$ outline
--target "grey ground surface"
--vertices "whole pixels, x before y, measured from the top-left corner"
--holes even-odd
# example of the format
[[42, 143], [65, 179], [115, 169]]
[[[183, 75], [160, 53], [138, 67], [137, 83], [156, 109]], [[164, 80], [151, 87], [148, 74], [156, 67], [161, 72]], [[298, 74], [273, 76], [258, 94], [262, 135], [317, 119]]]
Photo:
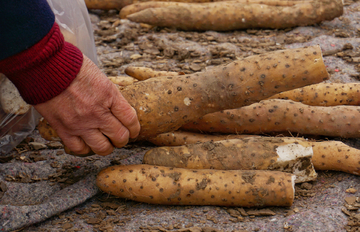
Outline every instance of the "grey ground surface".
[[[36, 129], [18, 149], [9, 153], [10, 159], [0, 164], [0, 231], [20, 229], [27, 232], [34, 231], [164, 231], [169, 230], [196, 231], [342, 231], [359, 229], [359, 225], [348, 227], [349, 218], [343, 211], [346, 198], [360, 196], [360, 176], [330, 171], [320, 172], [317, 181], [310, 183], [310, 187], [296, 186], [297, 191], [294, 205], [288, 208], [278, 207], [268, 208], [276, 214], [271, 216], [241, 216], [239, 208], [230, 208], [207, 206], [165, 206], [151, 205], [120, 199], [101, 193], [95, 186], [96, 173], [109, 165], [141, 163], [144, 152], [153, 146], [148, 143], [140, 143], [130, 144], [124, 148], [115, 150], [112, 154], [106, 157], [94, 156], [83, 158], [71, 156], [64, 153], [61, 145], [43, 140]], [[312, 26], [293, 28], [286, 30], [250, 30], [221, 33], [212, 31], [204, 32], [186, 32], [163, 28], [154, 28], [118, 19], [117, 12], [91, 11], [91, 18], [94, 28], [99, 61], [102, 69], [108, 76], [123, 75], [124, 69], [130, 65], [146, 67], [166, 71], [182, 71], [186, 73], [198, 72], [217, 65], [225, 64], [239, 58], [275, 50], [300, 47], [319, 44], [323, 50], [324, 60], [331, 77], [329, 82], [359, 82], [358, 63], [350, 61], [353, 57], [360, 57], [360, 3], [349, 1], [345, 5], [344, 15], [331, 21]], [[28, 144], [29, 140], [45, 144], [46, 148], [36, 152]], [[356, 138], [346, 142], [360, 149], [360, 144]], [[353, 193], [346, 193], [349, 187], [359, 191]], [[352, 44], [351, 53], [343, 48]], [[250, 214], [252, 209], [244, 209]], [[340, 51], [347, 55], [339, 56]]]

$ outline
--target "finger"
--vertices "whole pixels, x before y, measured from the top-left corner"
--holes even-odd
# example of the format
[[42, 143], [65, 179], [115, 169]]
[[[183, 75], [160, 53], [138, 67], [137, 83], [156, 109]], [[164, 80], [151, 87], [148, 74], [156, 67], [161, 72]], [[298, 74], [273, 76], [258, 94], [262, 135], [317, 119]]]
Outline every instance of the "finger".
[[117, 92], [110, 110], [115, 117], [129, 130], [130, 136], [132, 138], [136, 138], [139, 134], [140, 130], [140, 126], [138, 118], [135, 110], [125, 99], [118, 90]]
[[130, 133], [128, 129], [122, 125], [122, 124], [117, 118], [112, 115], [111, 114], [111, 118], [108, 119], [104, 125], [104, 127], [100, 128], [100, 132], [102, 132], [111, 142], [114, 146], [120, 148], [124, 146], [128, 143]]
[[80, 137], [76, 136], [71, 136], [67, 135], [65, 136], [61, 136], [62, 140], [62, 141], [67, 148], [72, 152], [76, 154], [82, 155], [83, 154], [89, 154], [91, 151], [91, 149]]
[[92, 129], [94, 130], [88, 131], [84, 136], [83, 134], [82, 138], [86, 144], [90, 147], [92, 151], [99, 155], [104, 156], [108, 155], [113, 152], [114, 147], [113, 146], [108, 138], [98, 130], [96, 129]]

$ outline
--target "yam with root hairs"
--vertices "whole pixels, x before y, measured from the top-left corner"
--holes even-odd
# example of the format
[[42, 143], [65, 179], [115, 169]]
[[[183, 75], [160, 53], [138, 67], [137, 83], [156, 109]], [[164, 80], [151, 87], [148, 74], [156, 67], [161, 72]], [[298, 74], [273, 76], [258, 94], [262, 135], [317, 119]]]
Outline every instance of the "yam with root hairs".
[[199, 132], [233, 134], [271, 134], [285, 132], [297, 133], [304, 135], [317, 135], [333, 137], [352, 138], [360, 138], [360, 107], [343, 105], [339, 106], [324, 107], [320, 106], [311, 106], [289, 100], [271, 99], [252, 104], [252, 105], [236, 109], [220, 111], [206, 115], [195, 121], [182, 126], [182, 130]]
[[99, 172], [96, 181], [97, 185], [102, 191], [115, 196], [132, 200], [151, 204], [172, 205], [208, 205], [227, 206], [250, 207], [283, 206], [287, 207], [292, 205], [294, 198], [294, 192], [295, 176], [289, 173], [276, 171], [252, 170], [229, 170], [193, 169], [173, 168], [140, 164], [136, 165], [121, 166], [121, 165], [109, 167]]
[[278, 99], [291, 100], [303, 103], [307, 105], [318, 106], [326, 106], [349, 105], [360, 105], [360, 83], [319, 83], [300, 88], [282, 92], [270, 97], [269, 99]]

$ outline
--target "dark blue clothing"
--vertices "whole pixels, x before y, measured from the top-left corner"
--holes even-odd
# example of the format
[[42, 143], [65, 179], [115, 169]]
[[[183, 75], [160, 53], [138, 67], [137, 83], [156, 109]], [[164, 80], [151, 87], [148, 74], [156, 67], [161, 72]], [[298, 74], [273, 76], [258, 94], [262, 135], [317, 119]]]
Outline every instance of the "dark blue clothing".
[[0, 60], [4, 59], [25, 50], [40, 41], [51, 29], [55, 21], [55, 17], [51, 9], [46, 0], [0, 0]]

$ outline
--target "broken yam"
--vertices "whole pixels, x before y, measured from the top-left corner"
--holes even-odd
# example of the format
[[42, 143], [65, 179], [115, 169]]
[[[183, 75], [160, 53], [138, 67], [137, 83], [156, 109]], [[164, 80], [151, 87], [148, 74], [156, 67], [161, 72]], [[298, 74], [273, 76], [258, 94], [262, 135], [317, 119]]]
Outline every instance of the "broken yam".
[[250, 207], [281, 206], [291, 206], [294, 199], [294, 192], [295, 176], [288, 173], [275, 171], [251, 170], [244, 171], [240, 170], [232, 170], [188, 169], [163, 167], [143, 164], [141, 165], [115, 166], [109, 167], [103, 170], [98, 174], [96, 182], [98, 187], [103, 191], [109, 194], [119, 197], [152, 204], [171, 205], [208, 205]]
[[200, 132], [235, 134], [266, 134], [286, 132], [297, 133], [304, 135], [318, 135], [334, 137], [352, 138], [356, 138], [360, 137], [360, 107], [356, 106], [335, 106], [329, 107], [315, 106], [311, 106], [289, 100], [271, 99], [252, 104], [252, 105], [235, 109], [222, 111], [206, 115], [195, 121], [187, 124], [181, 127], [182, 130]]
[[343, 14], [343, 4], [342, 0], [317, 0], [315, 1], [294, 1], [294, 5], [288, 6], [268, 4], [264, 1], [262, 3], [256, 3], [240, 1], [228, 1], [204, 3], [179, 3], [175, 2], [139, 3], [135, 8], [141, 11], [134, 13], [134, 9], [127, 10], [130, 14], [122, 12], [121, 17], [126, 18], [134, 22], [150, 24], [150, 25], [164, 27], [172, 27], [183, 30], [195, 30], [204, 31], [209, 30], [220, 31], [224, 31], [253, 28], [264, 28], [279, 29], [316, 24], [326, 20], [331, 20]]
[[311, 181], [316, 179], [317, 175], [311, 161], [313, 154], [312, 144], [304, 139], [298, 138], [262, 137], [252, 137], [248, 138], [232, 139], [227, 140], [206, 142], [198, 144], [192, 144], [180, 146], [154, 148], [146, 152], [143, 159], [143, 163], [147, 164], [171, 167], [195, 169], [241, 170], [274, 170], [292, 173], [296, 176], [296, 183]]
[[[179, 148], [180, 154], [172, 152], [167, 155], [163, 154], [163, 150], [169, 150], [168, 146], [179, 146], [191, 144], [218, 141], [230, 139], [241, 139], [250, 138], [252, 135], [214, 135], [180, 131], [174, 131], [176, 132], [164, 133], [154, 138], [154, 140], [150, 139], [148, 140], [159, 146], [166, 146], [162, 148], [150, 150], [144, 157], [144, 163], [156, 165], [163, 165], [175, 167], [183, 167], [191, 164], [194, 169], [196, 167], [195, 162], [208, 162], [210, 164], [214, 162], [212, 159], [205, 160], [201, 159], [193, 159], [200, 155], [197, 153], [190, 156], [185, 154], [182, 149]], [[326, 170], [339, 171], [357, 175], [360, 175], [360, 150], [352, 147], [340, 141], [315, 141], [305, 140], [312, 146], [313, 150], [312, 162], [315, 170]], [[300, 140], [303, 144], [304, 139], [297, 137], [276, 137], [276, 140], [280, 138], [285, 141], [296, 143]], [[180, 158], [186, 161], [170, 162], [170, 160], [180, 160]], [[272, 137], [264, 137], [270, 139]], [[187, 153], [190, 149], [186, 149]]]

